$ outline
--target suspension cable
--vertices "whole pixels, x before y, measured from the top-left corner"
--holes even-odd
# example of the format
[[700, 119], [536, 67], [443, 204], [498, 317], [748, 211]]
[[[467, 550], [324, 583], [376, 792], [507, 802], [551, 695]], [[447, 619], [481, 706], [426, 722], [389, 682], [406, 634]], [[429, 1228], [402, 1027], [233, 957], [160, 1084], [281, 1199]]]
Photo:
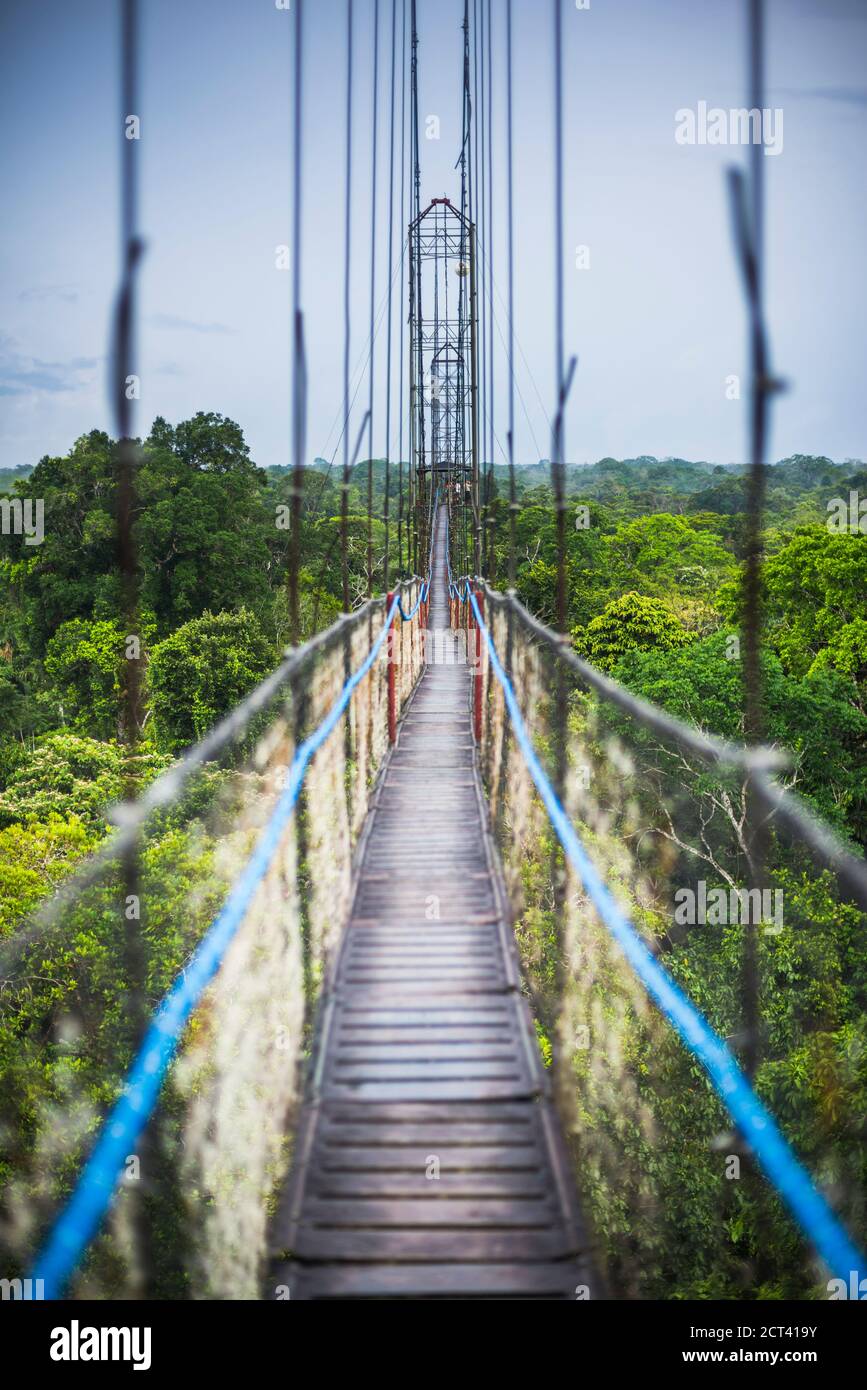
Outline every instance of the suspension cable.
[[[398, 496], [398, 570], [403, 573], [404, 484], [403, 477], [404, 340], [405, 333], [404, 312], [404, 259], [402, 253], [400, 285], [399, 382], [399, 402], [398, 415], [399, 419], [398, 452], [399, 481]], [[405, 245], [404, 233], [406, 226], [405, 188], [406, 126], [406, 23], [407, 15], [406, 0], [402, 0], [402, 31], [401, 106], [400, 205], [401, 235]]]
[[[384, 590], [389, 592], [390, 497], [391, 418], [392, 360], [392, 292], [393, 280], [389, 274], [387, 321], [386, 374], [386, 439], [384, 521], [385, 549], [384, 564]], [[395, 143], [395, 79], [396, 57], [396, 0], [392, 0], [391, 31], [390, 117], [389, 164], [389, 197], [388, 264], [390, 272], [393, 254], [394, 230], [394, 165]]]
[[509, 506], [509, 559], [508, 566], [509, 588], [514, 590], [516, 583], [516, 540], [517, 512], [514, 450], [515, 410], [514, 353], [514, 210], [513, 187], [513, 71], [512, 48], [512, 0], [506, 0], [506, 57], [507, 75], [506, 90], [507, 112], [507, 229], [508, 242], [507, 263], [508, 295], [508, 420]]
[[[493, 542], [494, 464], [495, 381], [495, 351], [493, 329], [493, 299], [489, 290], [488, 328], [487, 333], [489, 385], [489, 446], [487, 519], [488, 523], [487, 550], [487, 572], [493, 581], [495, 569]], [[486, 223], [489, 249], [488, 259], [489, 267], [493, 268], [494, 258], [493, 179], [493, 75], [492, 59], [493, 41], [492, 16], [492, 0], [487, 0], [487, 164], [488, 214]]]
[[375, 372], [374, 334], [375, 320], [376, 242], [377, 161], [378, 145], [378, 77], [379, 55], [379, 0], [374, 0], [372, 128], [371, 248], [370, 253], [370, 334], [371, 348], [369, 378], [367, 502], [367, 597], [372, 597], [373, 585], [373, 448]]
[[353, 69], [353, 0], [348, 0], [347, 15], [347, 76], [345, 130], [345, 205], [344, 228], [344, 345], [343, 368], [344, 418], [343, 433], [343, 473], [341, 491], [341, 560], [343, 611], [348, 614], [350, 607], [348, 556], [348, 497], [350, 482], [349, 443], [349, 383], [351, 340], [351, 245], [352, 223], [352, 103]]
[[562, 81], [562, 0], [552, 0], [554, 77], [555, 191], [555, 372], [558, 406], [552, 442], [552, 477], [556, 514], [557, 560], [557, 621], [560, 632], [565, 634], [567, 623], [564, 474], [565, 433], [564, 426], [565, 387], [564, 374], [563, 221], [563, 104]]
[[297, 645], [300, 639], [298, 584], [300, 563], [300, 535], [305, 463], [306, 425], [306, 368], [302, 311], [300, 303], [301, 291], [301, 228], [303, 121], [302, 69], [303, 65], [303, 0], [298, 0], [295, 12], [294, 35], [293, 198], [293, 482], [291, 504], [292, 521], [289, 572], [290, 621], [293, 644]]

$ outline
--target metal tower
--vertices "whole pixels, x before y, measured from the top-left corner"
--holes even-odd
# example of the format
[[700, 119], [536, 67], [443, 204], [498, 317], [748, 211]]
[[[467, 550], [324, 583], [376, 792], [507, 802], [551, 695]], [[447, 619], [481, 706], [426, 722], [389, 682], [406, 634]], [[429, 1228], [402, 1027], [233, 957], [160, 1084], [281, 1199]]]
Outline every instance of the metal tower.
[[481, 529], [479, 504], [477, 287], [475, 226], [446, 198], [436, 199], [409, 224], [410, 310], [410, 434], [414, 522], [419, 556], [427, 558], [434, 495], [439, 488], [441, 500], [448, 504], [456, 557], [464, 573], [471, 565], [476, 573], [480, 568]]

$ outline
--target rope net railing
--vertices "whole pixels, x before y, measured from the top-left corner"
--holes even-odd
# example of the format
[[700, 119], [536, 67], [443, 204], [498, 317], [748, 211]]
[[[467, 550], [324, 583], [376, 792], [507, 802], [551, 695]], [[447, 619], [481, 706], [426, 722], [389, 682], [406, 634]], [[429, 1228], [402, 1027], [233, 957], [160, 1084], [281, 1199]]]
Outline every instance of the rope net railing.
[[867, 881], [863, 867], [774, 778], [786, 776], [775, 750], [727, 745], [675, 722], [589, 668], [510, 596], [463, 580], [451, 583], [452, 623], [468, 629], [468, 651], [479, 654], [474, 681], [479, 756], [513, 910], [526, 983], [574, 1160], [574, 1177], [612, 1295], [651, 1298], [828, 1297], [828, 1278], [865, 1274], [867, 1143], [864, 1121], [865, 989], [867, 982], [855, 948], [866, 927]]
[[[291, 1155], [291, 1133], [311, 1031], [311, 1012], [348, 906], [354, 851], [389, 740], [389, 700], [398, 714], [422, 671], [427, 584], [413, 579], [386, 601], [373, 600], [298, 650], [217, 729], [148, 788], [135, 806], [119, 808], [117, 831], [50, 903], [5, 944], [0, 959], [0, 1008], [11, 1024], [0, 1066], [0, 1243], [5, 1276], [41, 1278], [44, 1297], [258, 1298], [272, 1202]], [[131, 920], [142, 935], [144, 998], [136, 998], [125, 946]], [[128, 893], [130, 860], [135, 865], [135, 894]]]

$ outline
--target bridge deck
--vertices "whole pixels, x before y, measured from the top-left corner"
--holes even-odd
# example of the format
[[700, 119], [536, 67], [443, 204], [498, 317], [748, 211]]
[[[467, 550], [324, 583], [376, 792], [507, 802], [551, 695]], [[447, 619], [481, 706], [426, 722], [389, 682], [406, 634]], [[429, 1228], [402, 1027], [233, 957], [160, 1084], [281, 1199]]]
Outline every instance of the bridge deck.
[[[547, 1090], [531, 1017], [520, 991], [517, 955], [487, 822], [470, 720], [470, 676], [466, 665], [434, 664], [427, 667], [403, 720], [367, 825], [350, 917], [320, 1011], [315, 1055], [297, 1139], [294, 1170], [272, 1233], [272, 1288], [288, 1284], [292, 1298], [431, 1297], [574, 1297], [576, 1285], [590, 1283], [586, 1251], [564, 1148]], [[431, 629], [448, 628], [443, 527], [438, 529], [430, 615]]]

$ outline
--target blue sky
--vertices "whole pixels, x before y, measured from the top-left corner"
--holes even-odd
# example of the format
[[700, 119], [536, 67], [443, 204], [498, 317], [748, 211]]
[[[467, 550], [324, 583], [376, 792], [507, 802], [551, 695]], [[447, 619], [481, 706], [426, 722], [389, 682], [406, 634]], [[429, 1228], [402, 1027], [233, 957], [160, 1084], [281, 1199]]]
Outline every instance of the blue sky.
[[[727, 462], [746, 457], [746, 402], [726, 399], [725, 378], [746, 372], [746, 316], [730, 242], [723, 173], [744, 149], [677, 144], [674, 112], [703, 102], [724, 108], [744, 105], [743, 0], [595, 0], [580, 12], [567, 0], [563, 8], [566, 103], [566, 346], [581, 359], [565, 432], [570, 461], [651, 453]], [[291, 16], [268, 0], [142, 0], [141, 225], [148, 245], [140, 281], [138, 432], [160, 413], [174, 422], [202, 408], [238, 419], [260, 465], [289, 462], [291, 273], [275, 269], [274, 248], [290, 240]], [[64, 453], [81, 432], [111, 425], [105, 386], [108, 324], [117, 281], [117, 7], [112, 0], [5, 0], [0, 17], [2, 162], [5, 211], [0, 230], [0, 467], [34, 463], [44, 453]], [[867, 13], [866, 0], [768, 0], [768, 103], [784, 112], [784, 150], [767, 159], [768, 312], [774, 363], [791, 387], [775, 406], [769, 456], [819, 452], [838, 459], [867, 455], [867, 290], [862, 261], [867, 195], [865, 174]], [[332, 456], [341, 412], [344, 44], [345, 0], [306, 0], [304, 217], [301, 255], [310, 374], [309, 453]], [[554, 394], [550, 0], [515, 0], [518, 387], [517, 459], [527, 463], [547, 455]], [[462, 0], [420, 0], [420, 116], [438, 115], [441, 138], [422, 141], [422, 198], [458, 194]], [[365, 352], [369, 295], [372, 0], [356, 0], [353, 363]], [[504, 111], [503, 0], [494, 0], [494, 301], [505, 332]], [[381, 0], [380, 180], [377, 213], [377, 300], [387, 284], [388, 77], [391, 0]], [[385, 453], [384, 328], [377, 345], [375, 453]], [[501, 353], [495, 367], [495, 427], [505, 443], [505, 374]], [[590, 269], [575, 269], [577, 245], [590, 247]], [[350, 431], [354, 437], [368, 389], [363, 382]], [[391, 452], [398, 455], [395, 407]]]

